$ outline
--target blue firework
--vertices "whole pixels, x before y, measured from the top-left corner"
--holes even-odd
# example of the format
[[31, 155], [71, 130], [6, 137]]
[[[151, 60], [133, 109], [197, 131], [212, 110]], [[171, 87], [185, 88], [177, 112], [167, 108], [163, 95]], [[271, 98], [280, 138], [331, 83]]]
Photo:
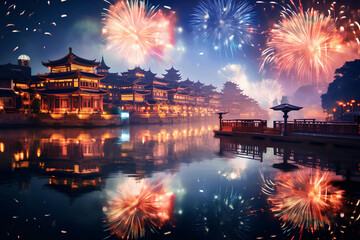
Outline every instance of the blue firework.
[[238, 2], [234, 0], [206, 0], [208, 1], [203, 1], [195, 8], [195, 12], [192, 15], [191, 25], [195, 39], [202, 41], [211, 46], [214, 50], [227, 55], [230, 53], [232, 55], [235, 53], [245, 45], [251, 44], [252, 37], [254, 30], [254, 15], [255, 17], [254, 7], [245, 0]]

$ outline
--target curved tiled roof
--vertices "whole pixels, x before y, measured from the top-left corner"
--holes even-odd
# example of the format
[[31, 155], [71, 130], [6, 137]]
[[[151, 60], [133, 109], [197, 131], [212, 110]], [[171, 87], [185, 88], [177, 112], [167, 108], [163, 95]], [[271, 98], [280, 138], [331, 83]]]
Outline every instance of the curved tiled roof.
[[154, 84], [154, 88], [161, 90], [166, 90], [167, 91], [171, 90], [171, 88], [158, 84]]
[[75, 63], [81, 65], [93, 67], [96, 67], [100, 65], [100, 63], [95, 60], [90, 60], [82, 58], [72, 53], [72, 48], [69, 48], [69, 53], [64, 57], [54, 61], [48, 60], [48, 62], [42, 62], [42, 64], [46, 67], [50, 67], [67, 65], [71, 63]]
[[77, 92], [80, 89], [78, 88], [65, 88], [63, 89], [52, 89], [38, 90], [37, 92], [41, 94], [68, 94]]
[[104, 60], [103, 56], [100, 64], [97, 68], [98, 69], [103, 69], [108, 70], [111, 68], [107, 66], [104, 61]]
[[109, 92], [101, 89], [81, 89], [81, 92], [92, 94], [96, 94], [100, 95], [103, 94], [107, 94], [105, 93]]
[[93, 78], [98, 78], [102, 79], [106, 76], [103, 75], [91, 73], [85, 72], [78, 72], [83, 76]]
[[180, 95], [189, 96], [190, 94], [191, 93], [183, 92], [178, 92], [175, 94]]
[[119, 92], [121, 94], [130, 94], [131, 92], [131, 94], [135, 91], [132, 89], [120, 89]]
[[153, 105], [157, 104], [158, 101], [154, 99], [150, 99], [146, 101], [148, 103], [146, 104]]
[[135, 82], [134, 84], [140, 86], [144, 86], [149, 85], [149, 83], [144, 81], [137, 81], [139, 82]]
[[0, 89], [0, 97], [16, 97], [17, 95], [13, 90], [9, 89]]
[[151, 94], [151, 91], [144, 91], [138, 90], [140, 91], [135, 91], [136, 94], [142, 95], [146, 95]]
[[40, 75], [38, 75], [39, 78], [46, 79], [63, 79], [77, 77], [75, 76], [81, 75], [85, 77], [101, 79], [105, 77], [106, 76], [92, 73], [77, 71], [70, 71], [72, 72], [67, 72], [51, 73]]

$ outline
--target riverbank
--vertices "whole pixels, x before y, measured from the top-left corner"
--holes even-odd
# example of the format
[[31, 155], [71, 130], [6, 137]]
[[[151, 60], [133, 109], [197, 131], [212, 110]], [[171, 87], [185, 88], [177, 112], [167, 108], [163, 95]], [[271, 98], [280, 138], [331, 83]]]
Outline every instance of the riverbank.
[[144, 114], [134, 113], [130, 114], [127, 112], [122, 112], [116, 115], [102, 114], [34, 114], [12, 113], [6, 113], [0, 114], [0, 128], [17, 128], [40, 127], [89, 127], [87, 128], [96, 127], [113, 127], [132, 124], [164, 124], [181, 123], [194, 122], [209, 119], [217, 120], [215, 115], [189, 115], [167, 114], [162, 114], [148, 113]]
[[124, 122], [120, 115], [89, 114], [34, 114], [12, 113], [4, 113], [0, 115], [0, 128], [18, 128], [41, 127], [102, 127], [119, 126], [125, 123]]
[[168, 114], [162, 113], [164, 114], [152, 113], [134, 113], [130, 114], [130, 124], [159, 124], [178, 123], [182, 123], [199, 121], [205, 119], [212, 119], [216, 120], [218, 118], [214, 115], [216, 114], [196, 115], [172, 114]]

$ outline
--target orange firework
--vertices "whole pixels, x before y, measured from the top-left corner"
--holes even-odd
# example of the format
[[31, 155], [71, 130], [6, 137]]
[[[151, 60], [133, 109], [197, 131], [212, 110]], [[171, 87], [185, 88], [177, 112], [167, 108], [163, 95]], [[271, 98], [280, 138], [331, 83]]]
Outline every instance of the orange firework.
[[304, 230], [315, 231], [330, 225], [331, 221], [342, 206], [342, 199], [343, 191], [332, 185], [331, 182], [335, 179], [330, 176], [328, 172], [324, 172], [317, 170], [301, 170], [294, 173], [284, 173], [280, 172], [275, 181], [275, 193], [270, 195], [268, 199], [272, 205], [271, 209], [281, 220], [285, 222], [284, 226], [288, 226], [292, 229], [299, 228], [301, 234]]
[[174, 43], [174, 29], [175, 21], [174, 12], [167, 14], [160, 10], [158, 10], [154, 7], [148, 7], [145, 2], [137, 0], [123, 0], [111, 5], [104, 15], [104, 27], [103, 32], [106, 36], [108, 47], [117, 51], [118, 56], [121, 58], [131, 66], [143, 64], [150, 58], [154, 58], [157, 60], [164, 60], [168, 58], [165, 55], [167, 51], [166, 50], [173, 47]]
[[137, 181], [130, 179], [119, 187], [119, 189], [116, 194], [109, 202], [108, 206], [104, 208], [111, 233], [114, 234], [123, 239], [137, 239], [145, 237], [150, 231], [153, 232], [162, 227], [170, 218], [170, 214], [172, 213], [174, 198], [174, 194], [166, 190], [163, 185], [163, 181], [159, 181], [154, 183], [144, 180]]
[[262, 69], [267, 64], [271, 64], [281, 73], [296, 76], [302, 83], [314, 83], [320, 81], [328, 81], [329, 77], [333, 72], [337, 57], [343, 51], [344, 39], [337, 31], [335, 20], [331, 16], [327, 16], [317, 11], [310, 9], [305, 11], [301, 8], [295, 10], [284, 8], [282, 12], [282, 17], [279, 23], [275, 24], [274, 28], [270, 31], [266, 49], [262, 53], [264, 59], [262, 65]]

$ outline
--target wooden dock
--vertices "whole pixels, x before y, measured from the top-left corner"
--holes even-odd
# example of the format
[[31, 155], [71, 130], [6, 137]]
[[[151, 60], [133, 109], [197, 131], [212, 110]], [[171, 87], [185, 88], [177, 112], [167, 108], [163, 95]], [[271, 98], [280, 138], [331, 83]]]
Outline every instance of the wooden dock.
[[313, 120], [309, 121], [303, 119], [300, 121], [289, 122], [287, 135], [282, 131], [284, 130], [283, 123], [279, 122], [274, 122], [274, 128], [268, 128], [266, 120], [252, 119], [239, 119], [235, 120], [223, 120], [221, 123], [220, 130], [214, 132], [216, 136], [228, 136], [236, 138], [247, 138], [259, 140], [263, 140], [281, 142], [307, 143], [316, 144], [354, 147], [360, 147], [360, 129], [358, 124], [341, 124], [321, 122]]

